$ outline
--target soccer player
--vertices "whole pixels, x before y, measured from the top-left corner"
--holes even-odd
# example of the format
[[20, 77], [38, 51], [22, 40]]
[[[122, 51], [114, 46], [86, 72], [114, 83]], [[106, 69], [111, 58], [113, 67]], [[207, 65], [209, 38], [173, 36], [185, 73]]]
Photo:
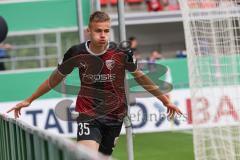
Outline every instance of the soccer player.
[[113, 42], [109, 42], [110, 32], [110, 28], [111, 28], [109, 15], [100, 11], [95, 11], [90, 17], [88, 29], [90, 40], [83, 43], [72, 46], [64, 55], [63, 61], [48, 79], [40, 85], [38, 89], [28, 98], [9, 110], [8, 113], [14, 111], [15, 118], [18, 118], [21, 114], [21, 109], [28, 106], [36, 99], [49, 91], [60, 83], [66, 76], [72, 72], [74, 68], [78, 68], [81, 82], [81, 87], [77, 98], [75, 110], [80, 113], [79, 117], [77, 118], [78, 128], [77, 139], [79, 143], [104, 154], [108, 157], [111, 155], [117, 139], [118, 138], [122, 127], [123, 119], [127, 113], [127, 105], [124, 84], [125, 74], [125, 70], [129, 70], [139, 84], [162, 102], [167, 108], [169, 116], [174, 116], [175, 113], [182, 114], [180, 110], [173, 104], [169, 100], [149, 78], [143, 74], [143, 72], [137, 69], [137, 65], [133, 61], [131, 53], [131, 50], [125, 50]]

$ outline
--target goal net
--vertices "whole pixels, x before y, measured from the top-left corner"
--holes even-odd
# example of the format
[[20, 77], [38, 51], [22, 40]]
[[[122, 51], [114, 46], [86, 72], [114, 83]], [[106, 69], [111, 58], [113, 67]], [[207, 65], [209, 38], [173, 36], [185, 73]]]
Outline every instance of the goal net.
[[188, 61], [191, 95], [194, 144], [195, 160], [240, 160], [240, 0], [179, 0], [182, 12], [183, 18]]

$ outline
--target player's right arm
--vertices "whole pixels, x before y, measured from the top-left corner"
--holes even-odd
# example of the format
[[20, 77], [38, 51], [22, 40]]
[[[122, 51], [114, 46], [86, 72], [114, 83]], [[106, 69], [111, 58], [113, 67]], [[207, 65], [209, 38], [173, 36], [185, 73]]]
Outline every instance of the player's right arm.
[[67, 74], [71, 73], [74, 68], [74, 63], [75, 61], [73, 55], [75, 53], [78, 51], [78, 47], [77, 46], [73, 46], [65, 53], [62, 64], [59, 65], [57, 69], [57, 70], [54, 71], [49, 78], [42, 83], [32, 95], [23, 101], [19, 103], [7, 111], [7, 113], [14, 111], [14, 117], [17, 118], [21, 115], [21, 109], [25, 107], [27, 107], [35, 100], [41, 96], [48, 92], [53, 88], [59, 84]]
[[14, 112], [14, 117], [17, 118], [21, 115], [21, 109], [25, 107], [27, 107], [36, 99], [48, 92], [53, 88], [59, 84], [63, 79], [66, 76], [64, 76], [58, 71], [54, 71], [48, 79], [43, 82], [31, 96], [19, 103], [7, 111], [7, 113], [8, 113], [12, 111]]

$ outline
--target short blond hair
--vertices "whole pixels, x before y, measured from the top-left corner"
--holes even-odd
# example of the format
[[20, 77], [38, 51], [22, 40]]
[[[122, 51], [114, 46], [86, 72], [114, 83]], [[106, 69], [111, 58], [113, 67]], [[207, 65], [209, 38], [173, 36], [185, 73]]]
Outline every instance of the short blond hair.
[[89, 22], [89, 28], [92, 22], [103, 22], [110, 21], [110, 18], [108, 14], [104, 12], [100, 11], [96, 11], [90, 15]]

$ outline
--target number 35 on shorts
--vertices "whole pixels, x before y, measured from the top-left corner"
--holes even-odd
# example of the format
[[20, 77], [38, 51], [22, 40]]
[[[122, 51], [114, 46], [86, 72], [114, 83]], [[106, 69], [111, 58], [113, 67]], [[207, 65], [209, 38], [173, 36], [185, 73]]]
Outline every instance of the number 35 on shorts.
[[79, 136], [84, 135], [90, 135], [89, 123], [84, 123], [80, 122], [82, 123], [78, 123], [78, 134]]

